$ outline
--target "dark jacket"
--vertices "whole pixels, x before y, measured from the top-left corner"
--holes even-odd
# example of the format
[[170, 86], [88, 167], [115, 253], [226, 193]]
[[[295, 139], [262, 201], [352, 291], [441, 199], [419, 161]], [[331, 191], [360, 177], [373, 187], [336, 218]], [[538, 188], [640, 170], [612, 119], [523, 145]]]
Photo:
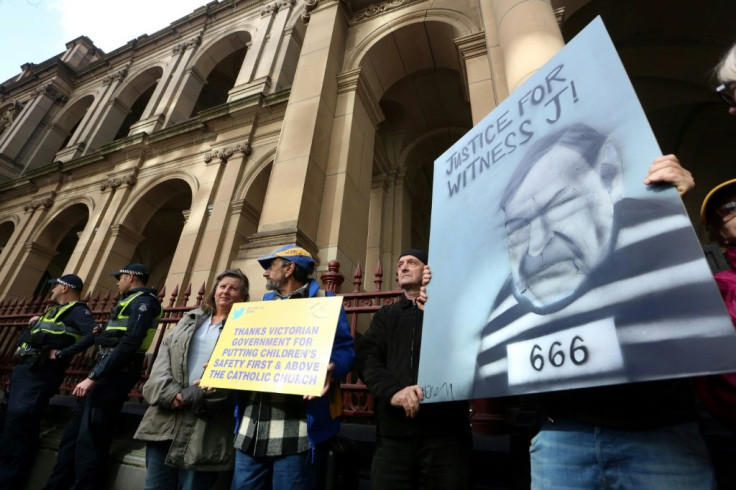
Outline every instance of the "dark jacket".
[[393, 395], [405, 387], [417, 384], [419, 357], [422, 334], [423, 312], [408, 299], [404, 298], [394, 304], [383, 306], [374, 316], [370, 326], [358, 345], [357, 354], [357, 368], [360, 376], [376, 399], [375, 405], [377, 414], [379, 436], [400, 437], [435, 435], [445, 435], [469, 433], [469, 407], [467, 401], [458, 401], [438, 403], [423, 403], [417, 415], [412, 419], [407, 418], [403, 408], [391, 406], [390, 401]]
[[[219, 389], [205, 392], [198, 387], [189, 385], [189, 375], [187, 367], [188, 354], [191, 341], [197, 330], [209, 316], [199, 308], [185, 314], [173, 330], [163, 341], [149, 378], [143, 388], [143, 395], [150, 404], [134, 436], [135, 439], [149, 441], [173, 441], [166, 459], [168, 465], [190, 470], [209, 471], [222, 471], [231, 468], [234, 454], [232, 442], [234, 423], [232, 416], [232, 403], [226, 390]], [[170, 404], [180, 391], [184, 397], [185, 406], [178, 410], [170, 410]]]
[[148, 334], [149, 328], [157, 328], [157, 318], [161, 311], [161, 306], [156, 297], [156, 290], [148, 288], [134, 288], [127, 292], [119, 301], [122, 301], [129, 296], [140, 292], [144, 293], [134, 299], [127, 308], [128, 313], [127, 328], [116, 347], [99, 361], [91, 371], [97, 378], [107, 376], [113, 373], [119, 372], [134, 365], [134, 369], [140, 369], [139, 365], [143, 355], [138, 355], [141, 345]]

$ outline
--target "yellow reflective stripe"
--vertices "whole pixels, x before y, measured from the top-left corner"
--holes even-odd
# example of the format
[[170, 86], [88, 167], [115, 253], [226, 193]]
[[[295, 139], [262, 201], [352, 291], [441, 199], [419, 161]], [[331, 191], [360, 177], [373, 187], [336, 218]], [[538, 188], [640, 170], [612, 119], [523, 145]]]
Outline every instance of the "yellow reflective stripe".
[[148, 350], [148, 349], [152, 343], [154, 338], [157, 331], [157, 327], [152, 327], [154, 328], [149, 328], [146, 336], [141, 344], [141, 346], [139, 350], [140, 351], [144, 352]]

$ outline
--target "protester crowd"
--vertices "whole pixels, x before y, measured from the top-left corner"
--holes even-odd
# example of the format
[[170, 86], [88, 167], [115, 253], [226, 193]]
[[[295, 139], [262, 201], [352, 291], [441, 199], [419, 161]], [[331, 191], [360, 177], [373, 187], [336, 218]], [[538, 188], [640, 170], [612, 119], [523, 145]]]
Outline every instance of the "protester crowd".
[[[423, 334], [423, 316], [431, 274], [426, 251], [411, 248], [399, 255], [396, 274], [403, 298], [378, 310], [355, 349], [344, 310], [340, 310], [321, 396], [308, 396], [263, 392], [227, 390], [202, 386], [200, 381], [234, 303], [249, 301], [249, 279], [237, 268], [220, 272], [202, 306], [186, 313], [163, 341], [142, 393], [149, 404], [134, 437], [146, 443], [146, 489], [212, 489], [221, 473], [232, 471], [231, 489], [308, 489], [328, 487], [326, 469], [329, 446], [340, 430], [341, 401], [338, 384], [354, 366], [374, 397], [377, 423], [376, 442], [370, 481], [376, 490], [424, 488], [469, 489], [472, 442], [468, 401], [421, 404], [424, 395], [417, 378]], [[52, 307], [31, 321], [19, 341], [0, 434], [0, 490], [23, 489], [34, 459], [43, 413], [51, 397], [56, 393], [73, 356], [95, 345], [97, 362], [71, 392], [79, 400], [61, 438], [56, 462], [44, 489], [104, 489], [105, 466], [118, 416], [131, 388], [140, 380], [144, 357], [155, 336], [162, 311], [154, 289], [148, 288], [149, 270], [144, 264], [131, 263], [113, 272], [121, 298], [103, 328], [97, 327], [89, 308], [80, 300], [84, 280], [73, 273], [50, 280]], [[531, 484], [533, 489], [616, 488], [674, 489], [716, 488], [715, 474], [699, 427], [692, 387], [689, 379], [563, 391], [539, 398], [540, 427], [530, 446]], [[736, 178], [721, 183], [709, 192], [702, 203], [701, 218], [712, 239], [724, 248], [729, 266], [714, 277], [732, 320], [736, 327]], [[288, 244], [259, 259], [268, 290], [264, 302], [332, 296], [311, 277], [316, 263], [307, 250]], [[714, 415], [736, 430], [736, 374], [709, 377], [698, 392], [709, 394], [703, 401]], [[694, 179], [673, 154], [655, 159], [643, 184], [673, 185], [682, 196], [694, 187]], [[736, 117], [736, 44], [717, 66], [718, 92]], [[508, 194], [509, 208], [522, 192], [516, 188]], [[535, 300], [544, 304], [544, 293]]]

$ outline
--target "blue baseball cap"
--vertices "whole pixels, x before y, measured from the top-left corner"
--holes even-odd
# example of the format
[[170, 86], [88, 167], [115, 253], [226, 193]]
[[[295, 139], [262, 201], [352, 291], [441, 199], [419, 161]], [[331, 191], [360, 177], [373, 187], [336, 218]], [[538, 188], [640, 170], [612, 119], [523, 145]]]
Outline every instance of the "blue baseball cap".
[[271, 263], [275, 258], [279, 258], [290, 261], [294, 263], [303, 269], [309, 269], [314, 266], [315, 262], [310, 253], [304, 249], [295, 245], [286, 245], [276, 250], [270, 254], [257, 259], [263, 269], [268, 269]]

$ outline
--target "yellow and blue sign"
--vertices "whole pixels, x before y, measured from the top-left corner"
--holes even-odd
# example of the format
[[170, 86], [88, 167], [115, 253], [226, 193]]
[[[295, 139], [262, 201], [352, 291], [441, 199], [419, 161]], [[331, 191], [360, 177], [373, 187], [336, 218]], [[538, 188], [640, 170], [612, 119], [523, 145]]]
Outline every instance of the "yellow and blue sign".
[[202, 378], [201, 385], [218, 388], [319, 396], [324, 386], [342, 300], [338, 297], [322, 297], [277, 301], [238, 303], [234, 305]]

